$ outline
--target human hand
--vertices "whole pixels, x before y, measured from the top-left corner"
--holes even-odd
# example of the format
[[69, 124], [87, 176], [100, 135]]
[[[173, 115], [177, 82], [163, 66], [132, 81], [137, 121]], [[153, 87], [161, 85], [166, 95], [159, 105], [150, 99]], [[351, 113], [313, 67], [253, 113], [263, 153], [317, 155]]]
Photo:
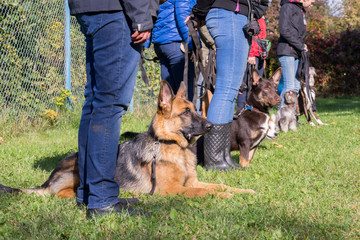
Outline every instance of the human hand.
[[194, 29], [196, 30], [202, 26], [205, 25], [205, 21], [199, 19], [192, 13], [185, 19], [184, 23], [187, 24], [188, 21], [191, 20], [192, 20], [194, 25]]
[[187, 23], [191, 18], [193, 16], [189, 15], [185, 20], [186, 21], [184, 21], [186, 25]]
[[256, 61], [255, 57], [249, 57], [248, 59], [248, 63], [254, 65], [256, 64]]
[[151, 32], [151, 30], [147, 30], [145, 31], [138, 31], [134, 32], [131, 36], [132, 41], [136, 44], [141, 44], [145, 43], [150, 36]]
[[307, 52], [308, 52], [308, 48], [306, 44], [304, 44], [304, 51]]

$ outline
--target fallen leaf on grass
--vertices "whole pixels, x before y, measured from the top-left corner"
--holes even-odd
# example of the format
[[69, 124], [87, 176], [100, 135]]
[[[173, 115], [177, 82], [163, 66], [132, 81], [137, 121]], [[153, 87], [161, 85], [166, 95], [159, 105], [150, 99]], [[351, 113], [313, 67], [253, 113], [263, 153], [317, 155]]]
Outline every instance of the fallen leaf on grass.
[[331, 124], [335, 125], [337, 123], [335, 122], [331, 122]]
[[283, 146], [282, 145], [275, 142], [272, 143], [278, 148], [282, 148]]

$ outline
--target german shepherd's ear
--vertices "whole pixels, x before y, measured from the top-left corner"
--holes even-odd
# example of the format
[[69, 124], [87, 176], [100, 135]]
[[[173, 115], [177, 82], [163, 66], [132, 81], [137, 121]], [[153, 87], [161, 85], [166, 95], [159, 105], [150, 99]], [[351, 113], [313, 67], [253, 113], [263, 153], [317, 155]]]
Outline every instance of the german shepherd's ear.
[[281, 67], [279, 67], [271, 77], [270, 79], [272, 79], [277, 86], [279, 83], [279, 81], [281, 77]]
[[187, 99], [187, 95], [186, 86], [184, 82], [185, 81], [182, 81], [176, 95], [177, 98]]
[[173, 91], [171, 87], [167, 81], [163, 80], [161, 82], [161, 86], [158, 98], [158, 108], [161, 110], [167, 111], [171, 111], [171, 107], [172, 101], [174, 97]]
[[251, 84], [255, 86], [258, 85], [259, 81], [260, 81], [261, 77], [258, 73], [259, 72], [255, 69], [252, 69], [252, 81], [254, 82]]

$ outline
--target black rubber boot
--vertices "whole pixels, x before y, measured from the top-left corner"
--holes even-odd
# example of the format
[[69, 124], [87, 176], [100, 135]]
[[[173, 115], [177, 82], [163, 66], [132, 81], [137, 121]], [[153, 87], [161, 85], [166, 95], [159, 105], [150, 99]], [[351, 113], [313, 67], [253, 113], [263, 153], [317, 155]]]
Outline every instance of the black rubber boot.
[[211, 169], [216, 170], [228, 170], [233, 169], [239, 166], [235, 163], [233, 161], [230, 154], [230, 142], [231, 126], [231, 122], [226, 124], [214, 124], [213, 128], [211, 129], [209, 133], [205, 134], [204, 139], [204, 165], [207, 170]]

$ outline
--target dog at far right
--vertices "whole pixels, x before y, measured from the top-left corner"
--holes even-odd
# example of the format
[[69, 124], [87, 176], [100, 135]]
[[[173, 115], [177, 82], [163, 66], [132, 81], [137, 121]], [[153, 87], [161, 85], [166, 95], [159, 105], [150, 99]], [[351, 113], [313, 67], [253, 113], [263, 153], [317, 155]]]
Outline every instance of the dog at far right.
[[285, 92], [283, 96], [284, 98], [284, 103], [281, 108], [277, 111], [276, 116], [276, 121], [275, 125], [276, 127], [276, 131], [280, 130], [286, 133], [289, 129], [293, 131], [297, 131], [296, 123], [295, 104], [297, 99], [297, 95], [296, 92], [290, 90], [286, 92]]
[[310, 85], [309, 91], [309, 95], [306, 89], [306, 84], [303, 82], [301, 82], [301, 87], [299, 91], [298, 98], [298, 102], [296, 105], [296, 115], [299, 116], [303, 114], [304, 114], [308, 122], [311, 126], [315, 126], [310, 116], [311, 115], [319, 125], [329, 125], [327, 124], [322, 122], [319, 118], [315, 112], [316, 110], [315, 101], [316, 95], [316, 91], [314, 87], [316, 74], [316, 71], [314, 67], [309, 67], [309, 87]]

